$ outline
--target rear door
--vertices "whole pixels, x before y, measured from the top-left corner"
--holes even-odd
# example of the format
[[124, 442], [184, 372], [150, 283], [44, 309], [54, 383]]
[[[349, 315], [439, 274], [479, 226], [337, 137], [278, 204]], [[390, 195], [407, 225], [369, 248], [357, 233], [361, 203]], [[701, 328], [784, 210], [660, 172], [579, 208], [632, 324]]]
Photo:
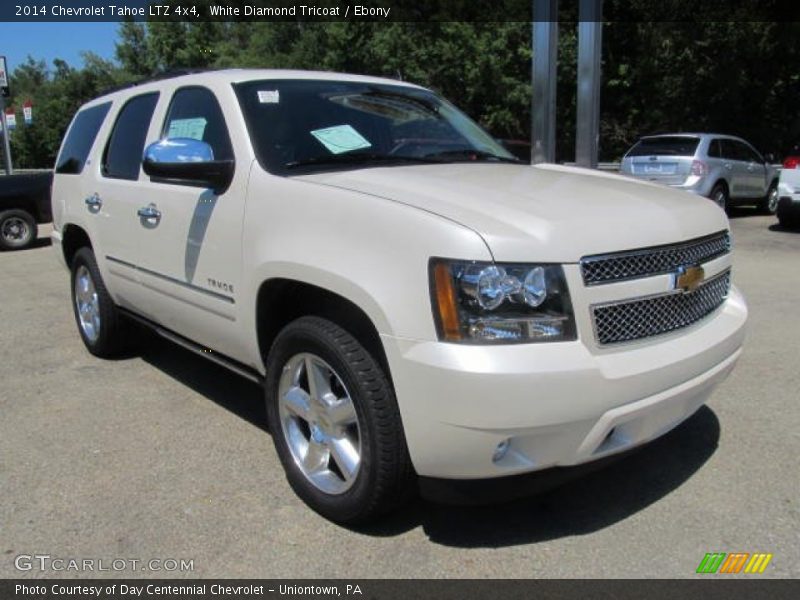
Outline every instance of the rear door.
[[113, 127], [103, 150], [100, 164], [95, 166], [95, 185], [90, 196], [95, 205], [88, 208], [97, 224], [94, 238], [97, 242], [96, 253], [104, 268], [110, 289], [119, 305], [137, 311], [145, 301], [146, 297], [138, 283], [138, 274], [136, 266], [140, 261], [143, 253], [137, 209], [141, 205], [143, 173], [140, 168], [144, 144], [159, 97], [157, 92], [138, 94], [124, 101], [116, 116]]
[[763, 159], [757, 151], [745, 142], [738, 141], [736, 142], [740, 147], [740, 151], [746, 163], [745, 187], [748, 197], [755, 198], [759, 198], [765, 196], [767, 192], [767, 178], [766, 167]]
[[642, 139], [629, 151], [627, 157], [631, 162], [631, 174], [640, 178], [668, 185], [680, 185], [686, 180], [690, 173], [693, 159], [699, 143], [699, 138], [695, 136], [657, 136]]
[[729, 138], [721, 138], [721, 145], [723, 160], [723, 165], [728, 174], [729, 194], [731, 198], [745, 198], [749, 196], [748, 189], [748, 167], [747, 156], [742, 147], [737, 141]]

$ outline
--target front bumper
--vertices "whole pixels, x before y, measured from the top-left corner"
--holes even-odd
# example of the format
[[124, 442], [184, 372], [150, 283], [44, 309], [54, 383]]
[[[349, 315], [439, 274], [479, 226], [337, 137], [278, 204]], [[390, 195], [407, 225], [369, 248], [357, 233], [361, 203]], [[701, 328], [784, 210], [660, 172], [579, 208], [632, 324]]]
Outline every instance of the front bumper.
[[[411, 458], [419, 476], [450, 479], [484, 479], [584, 463], [619, 453], [658, 437], [689, 417], [707, 400], [714, 386], [727, 376], [741, 353], [747, 309], [741, 294], [733, 287], [727, 300], [713, 315], [694, 325], [662, 337], [600, 350], [583, 341], [503, 346], [475, 346], [413, 340], [382, 336], [389, 359]], [[508, 441], [509, 449], [501, 459], [493, 460], [499, 444]]]

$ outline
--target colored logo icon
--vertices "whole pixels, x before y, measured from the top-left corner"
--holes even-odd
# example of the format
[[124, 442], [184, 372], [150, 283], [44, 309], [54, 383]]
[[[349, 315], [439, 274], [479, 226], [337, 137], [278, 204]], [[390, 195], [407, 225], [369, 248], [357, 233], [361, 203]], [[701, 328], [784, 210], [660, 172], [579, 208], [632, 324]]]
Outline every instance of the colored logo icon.
[[728, 574], [749, 573], [747, 574], [763, 573], [774, 555], [770, 553], [706, 553], [704, 557], [697, 568], [696, 573], [707, 574]]

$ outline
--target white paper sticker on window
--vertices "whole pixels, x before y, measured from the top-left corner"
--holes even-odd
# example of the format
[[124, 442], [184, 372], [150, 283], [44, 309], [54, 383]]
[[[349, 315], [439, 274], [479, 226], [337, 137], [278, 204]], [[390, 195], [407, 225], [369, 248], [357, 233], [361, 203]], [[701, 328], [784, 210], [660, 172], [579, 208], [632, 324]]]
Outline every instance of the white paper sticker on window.
[[198, 117], [200, 118], [177, 119], [170, 122], [168, 133], [168, 138], [186, 138], [198, 140], [202, 140], [207, 122], [206, 118]]
[[260, 103], [279, 103], [280, 99], [279, 92], [278, 90], [258, 90], [258, 99]]
[[309, 132], [333, 154], [338, 154], [363, 148], [367, 148], [373, 145], [350, 125], [340, 125], [327, 128], [315, 130]]

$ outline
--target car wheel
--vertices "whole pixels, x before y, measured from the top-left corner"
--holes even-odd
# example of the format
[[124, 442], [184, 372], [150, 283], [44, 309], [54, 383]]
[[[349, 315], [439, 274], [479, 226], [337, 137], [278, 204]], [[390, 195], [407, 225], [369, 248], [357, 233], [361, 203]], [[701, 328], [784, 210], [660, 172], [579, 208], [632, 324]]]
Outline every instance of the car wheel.
[[71, 264], [71, 285], [74, 314], [81, 338], [89, 352], [97, 357], [108, 358], [117, 356], [127, 349], [130, 341], [130, 332], [106, 288], [101, 276], [92, 249], [82, 247], [75, 255]]
[[728, 205], [728, 195], [727, 188], [722, 184], [716, 184], [713, 189], [709, 197], [718, 205], [725, 211], [727, 211]]
[[776, 212], [778, 207], [779, 199], [777, 183], [772, 183], [766, 196], [759, 207], [764, 214], [774, 215]]
[[265, 390], [268, 417], [275, 447], [291, 486], [297, 495], [313, 509], [333, 521], [350, 524], [363, 523], [397, 506], [409, 497], [415, 488], [415, 480], [406, 445], [399, 412], [392, 387], [378, 362], [352, 335], [331, 321], [316, 317], [302, 317], [286, 326], [278, 335], [269, 353]]
[[8, 210], [0, 213], [0, 248], [7, 250], [13, 250], [22, 249], [32, 245], [37, 238], [38, 234], [38, 229], [35, 219], [26, 210]]

